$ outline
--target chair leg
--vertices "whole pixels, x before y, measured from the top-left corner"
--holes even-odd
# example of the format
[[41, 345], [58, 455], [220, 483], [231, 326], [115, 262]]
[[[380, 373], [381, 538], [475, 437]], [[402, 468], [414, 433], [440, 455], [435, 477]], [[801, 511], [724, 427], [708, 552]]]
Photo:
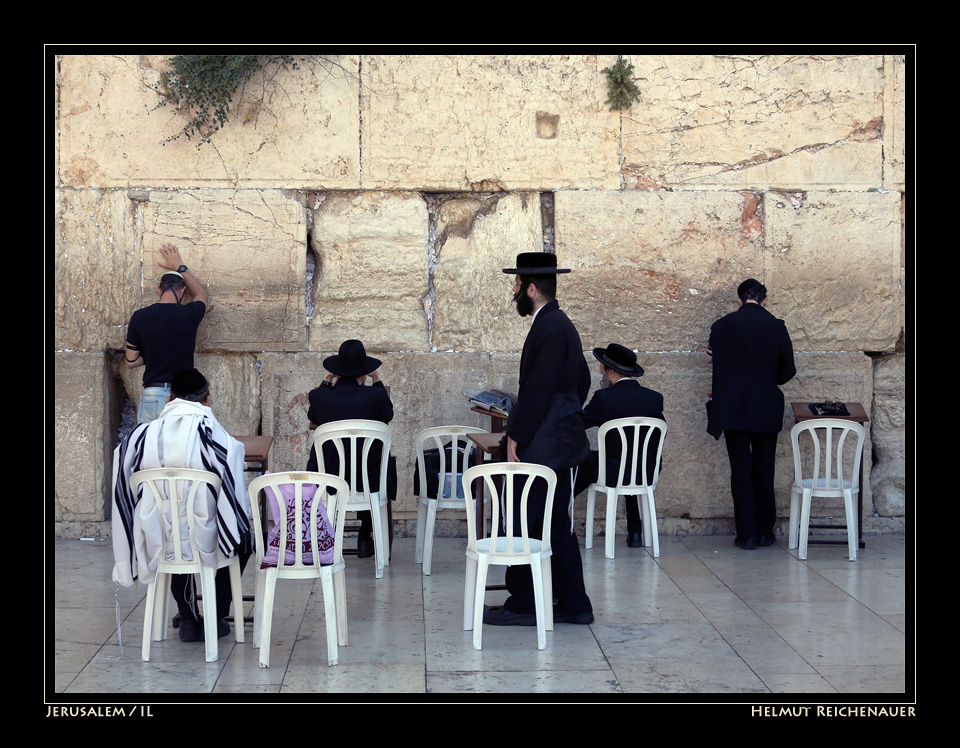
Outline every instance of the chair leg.
[[799, 540], [800, 504], [800, 494], [796, 488], [791, 490], [791, 495], [789, 519], [789, 534], [788, 549], [797, 549]]
[[320, 569], [320, 578], [323, 597], [326, 635], [327, 633], [328, 665], [333, 666], [338, 664], [338, 624], [332, 571], [328, 566]]
[[481, 650], [482, 634], [482, 623], [488, 566], [488, 562], [485, 556], [481, 556], [478, 562], [477, 567], [476, 583], [474, 587], [473, 622], [473, 645], [476, 650]]
[[235, 558], [230, 564], [229, 569], [231, 592], [233, 605], [234, 619], [235, 641], [242, 644], [245, 640], [241, 574], [239, 558]]
[[334, 594], [337, 626], [338, 640], [339, 646], [347, 646], [348, 642], [348, 627], [345, 574], [344, 569], [340, 568], [333, 576], [334, 580]]
[[153, 639], [153, 630], [155, 623], [155, 616], [154, 609], [156, 605], [157, 587], [159, 579], [162, 575], [159, 571], [155, 580], [148, 585], [144, 611], [144, 618], [142, 642], [142, 660], [149, 661], [150, 657], [151, 644]]
[[378, 494], [371, 494], [371, 502], [370, 511], [375, 552], [376, 572], [376, 578], [382, 578], [383, 576], [385, 561], [384, 543], [385, 541], [381, 510]]
[[541, 561], [545, 608], [545, 629], [548, 631], [554, 631], [553, 606], [552, 564], [550, 556], [545, 557]]
[[215, 578], [216, 570], [212, 567], [203, 566], [200, 573], [201, 581], [201, 592], [204, 602], [204, 616], [205, 657], [207, 662], [216, 662], [218, 658], [218, 651], [216, 597], [216, 583]]
[[418, 510], [416, 540], [415, 563], [420, 564], [423, 560], [424, 532], [427, 515], [427, 505], [422, 498], [418, 502]]
[[586, 516], [585, 539], [585, 548], [590, 550], [593, 546], [594, 522], [595, 501], [596, 495], [596, 489], [595, 485], [591, 485], [588, 490]]
[[659, 544], [658, 529], [654, 495], [652, 489], [648, 488], [646, 493], [641, 499], [643, 510], [643, 517], [644, 543], [648, 546], [652, 546], [654, 558], [659, 557]]
[[[437, 510], [437, 502], [434, 500], [430, 500], [426, 512], [422, 534], [423, 539], [422, 556], [422, 574], [427, 575], [431, 574], [432, 560], [432, 553]], [[421, 538], [421, 531], [418, 526], [418, 538]]]
[[809, 526], [811, 506], [812, 491], [809, 489], [804, 489], [802, 494], [799, 533], [799, 550], [798, 555], [801, 560], [806, 560], [807, 556]]
[[253, 648], [260, 648], [263, 625], [263, 615], [266, 571], [260, 569], [258, 562], [256, 570], [256, 586], [254, 603], [253, 628]]
[[464, 591], [464, 601], [463, 630], [468, 631], [473, 630], [474, 618], [474, 610], [477, 603], [476, 598], [476, 581], [478, 569], [478, 561], [468, 556], [466, 560]]
[[607, 490], [605, 537], [605, 557], [613, 560], [615, 551], [616, 524], [617, 508], [619, 498], [615, 490]]
[[857, 507], [852, 491], [848, 490], [844, 490], [844, 497], [847, 528], [849, 557], [850, 561], [856, 561], [857, 550], [859, 538], [857, 536], [857, 519], [856, 515]]
[[261, 609], [259, 668], [269, 668], [269, 663], [271, 642], [272, 622], [276, 582], [276, 568], [269, 568], [264, 570], [263, 593]]
[[[537, 639], [538, 649], [542, 650], [546, 648], [546, 616], [544, 592], [543, 567], [538, 556], [534, 555], [531, 559], [531, 573], [533, 585], [534, 599], [536, 618]], [[552, 609], [552, 598], [549, 603]]]

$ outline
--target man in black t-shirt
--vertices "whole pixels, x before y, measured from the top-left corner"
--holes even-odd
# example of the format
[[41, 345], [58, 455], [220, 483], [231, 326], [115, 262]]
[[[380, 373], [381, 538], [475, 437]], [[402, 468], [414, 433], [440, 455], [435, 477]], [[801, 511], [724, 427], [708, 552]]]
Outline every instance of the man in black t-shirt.
[[[125, 357], [127, 367], [132, 369], [144, 366], [143, 391], [138, 410], [138, 424], [154, 420], [165, 405], [170, 394], [170, 383], [177, 372], [193, 368], [197, 331], [207, 309], [208, 295], [204, 288], [182, 263], [179, 250], [168, 242], [160, 247], [161, 260], [157, 264], [168, 271], [161, 278], [158, 288], [158, 302], [133, 313], [128, 327]], [[188, 291], [194, 300], [189, 303], [181, 304], [183, 297]]]

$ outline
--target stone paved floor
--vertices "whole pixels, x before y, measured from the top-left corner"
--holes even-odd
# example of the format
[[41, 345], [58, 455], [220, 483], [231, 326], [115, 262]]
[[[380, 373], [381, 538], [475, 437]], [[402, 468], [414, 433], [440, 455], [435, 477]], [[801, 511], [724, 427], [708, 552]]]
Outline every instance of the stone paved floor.
[[[587, 589], [595, 608], [596, 622], [586, 627], [559, 623], [538, 652], [534, 628], [483, 627], [483, 651], [473, 650], [470, 633], [462, 630], [463, 539], [437, 538], [432, 575], [424, 577], [414, 562], [414, 538], [395, 539], [393, 561], [381, 580], [375, 580], [372, 559], [346, 558], [350, 646], [341, 648], [339, 666], [327, 667], [322, 598], [311, 582], [279, 583], [270, 669], [259, 669], [249, 624], [244, 645], [220, 638], [220, 661], [205, 664], [202, 644], [185, 644], [174, 638], [154, 644], [150, 663], [140, 658], [144, 588], [119, 589], [111, 582], [112, 552], [109, 541], [56, 541], [53, 616], [53, 673], [47, 675], [46, 694], [79, 703], [100, 695], [108, 701], [162, 701], [174, 694], [255, 694], [278, 701], [325, 693], [353, 694], [358, 700], [421, 694], [517, 694], [534, 701], [542, 694], [568, 694], [571, 700], [685, 701], [689, 693], [761, 703], [789, 700], [817, 701], [841, 693], [862, 700], [904, 703], [913, 668], [911, 624], [903, 537], [868, 537], [855, 563], [846, 559], [845, 546], [811, 546], [805, 563], [780, 538], [776, 545], [747, 552], [734, 547], [731, 537], [661, 537], [661, 556], [655, 560], [647, 549], [629, 549], [619, 537], [615, 561], [603, 558], [602, 538], [590, 552], [582, 548]], [[253, 591], [252, 565], [244, 575], [244, 590]], [[498, 604], [506, 593], [490, 591], [486, 602]]]

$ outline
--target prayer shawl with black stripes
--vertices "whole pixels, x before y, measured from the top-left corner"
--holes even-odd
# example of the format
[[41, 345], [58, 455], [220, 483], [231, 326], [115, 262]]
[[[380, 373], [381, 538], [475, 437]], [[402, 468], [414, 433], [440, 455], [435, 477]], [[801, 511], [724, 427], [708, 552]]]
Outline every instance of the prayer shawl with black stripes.
[[[166, 466], [205, 470], [216, 474], [222, 481], [219, 495], [212, 497], [207, 487], [202, 487], [197, 497], [195, 538], [203, 565], [216, 566], [217, 550], [226, 556], [248, 549], [250, 540], [250, 504], [244, 479], [244, 449], [241, 443], [229, 436], [212, 414], [210, 408], [194, 402], [177, 399], [167, 404], [157, 420], [138, 426], [114, 451], [112, 506], [112, 528], [115, 562], [113, 580], [123, 586], [132, 586], [135, 579], [147, 585], [154, 580], [165, 542], [156, 513], [158, 509], [150, 491], [133, 492], [129, 483], [131, 475], [139, 470]], [[184, 516], [181, 520], [184, 539], [187, 531]], [[168, 557], [173, 558], [171, 547]]]

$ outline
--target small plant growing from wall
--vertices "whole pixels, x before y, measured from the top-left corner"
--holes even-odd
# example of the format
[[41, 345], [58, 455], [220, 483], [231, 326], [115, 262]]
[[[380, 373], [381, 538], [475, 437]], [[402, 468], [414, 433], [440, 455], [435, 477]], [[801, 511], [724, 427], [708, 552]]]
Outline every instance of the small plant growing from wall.
[[610, 104], [610, 111], [628, 109], [632, 106], [632, 102], [640, 100], [640, 91], [634, 81], [633, 72], [634, 66], [621, 57], [613, 66], [601, 70], [607, 75], [609, 96], [606, 103]]
[[188, 118], [181, 131], [166, 140], [170, 141], [186, 136], [189, 140], [195, 135], [200, 138], [200, 143], [209, 142], [211, 136], [227, 122], [231, 103], [238, 92], [242, 94], [246, 85], [255, 73], [273, 63], [298, 67], [291, 56], [279, 55], [268, 56], [256, 55], [179, 55], [169, 58], [171, 70], [162, 74], [157, 90], [161, 98], [161, 106], [169, 105], [184, 113]]

